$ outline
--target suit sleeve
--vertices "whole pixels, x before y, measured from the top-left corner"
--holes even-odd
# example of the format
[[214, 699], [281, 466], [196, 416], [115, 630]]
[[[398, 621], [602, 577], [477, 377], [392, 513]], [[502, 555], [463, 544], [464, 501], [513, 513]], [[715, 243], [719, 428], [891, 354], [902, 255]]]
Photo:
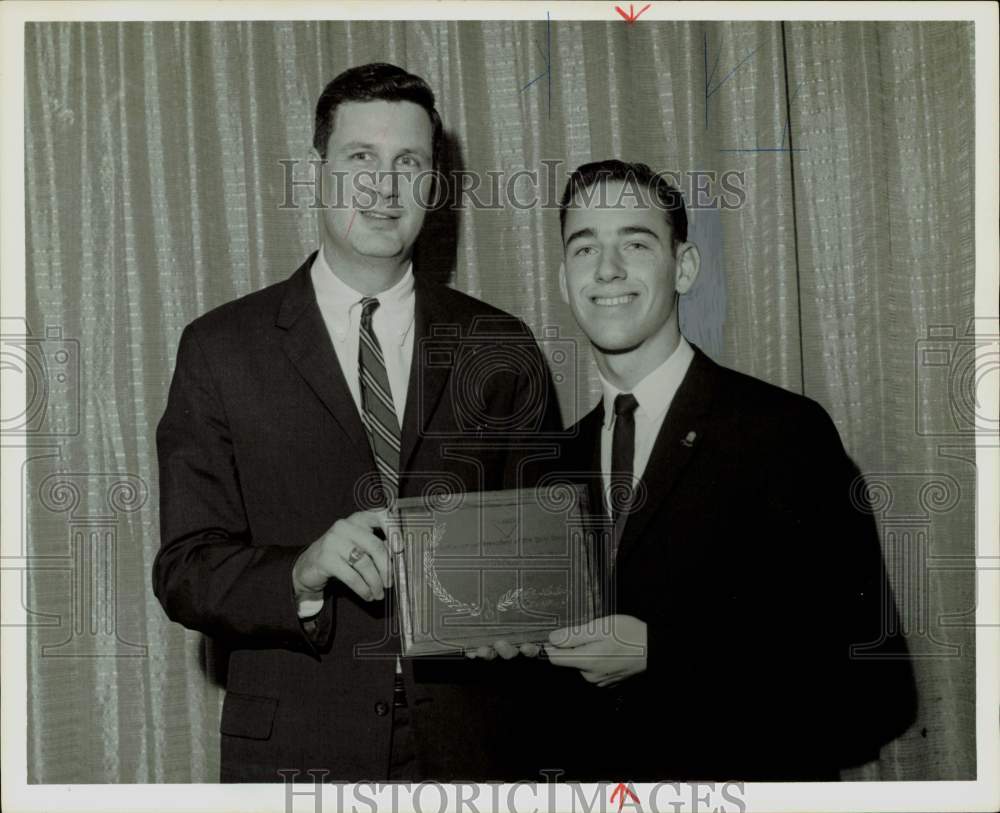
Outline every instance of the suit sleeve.
[[821, 739], [833, 762], [842, 767], [877, 759], [880, 747], [903, 732], [915, 718], [916, 700], [913, 676], [884, 562], [876, 522], [863, 498], [864, 487], [859, 470], [847, 454], [833, 422], [822, 408], [811, 401], [791, 433], [793, 444], [784, 464], [772, 467], [769, 510], [780, 526], [776, 538], [783, 540], [778, 553], [792, 563], [772, 587], [773, 594], [783, 596], [788, 627], [798, 642], [790, 651], [803, 668], [792, 667], [799, 684], [796, 694], [815, 723], [813, 737]]
[[[769, 739], [784, 748], [782, 769], [795, 762], [843, 767], [877, 758], [880, 747], [902, 733], [915, 719], [916, 699], [913, 677], [883, 559], [875, 521], [856, 495], [863, 493], [857, 469], [846, 453], [833, 422], [819, 406], [811, 402], [778, 419], [763, 437], [766, 453], [746, 487], [752, 497], [731, 528], [737, 544], [729, 551], [745, 550], [736, 580], [728, 586], [739, 594], [738, 609], [713, 615], [711, 645], [733, 668], [716, 673], [707, 662], [697, 672], [701, 697], [715, 693], [739, 711], [741, 730], [767, 730]], [[660, 686], [678, 685], [678, 653], [697, 652], [707, 643], [679, 628], [666, 616], [647, 620], [648, 678]], [[760, 765], [758, 769], [774, 771], [775, 765]]]
[[193, 326], [188, 326], [181, 337], [176, 366], [165, 412], [156, 430], [159, 468], [161, 545], [153, 566], [153, 590], [170, 619], [207, 635], [238, 644], [243, 642], [315, 652], [315, 643], [327, 637], [331, 625], [329, 600], [307, 634], [297, 614], [291, 576], [292, 566], [304, 547], [275, 544], [269, 540], [252, 539], [243, 500], [229, 423], [207, 360]]
[[[530, 346], [532, 362], [524, 365], [518, 377], [510, 414], [524, 417], [523, 425], [511, 433], [503, 474], [503, 488], [522, 488], [534, 486], [538, 479], [551, 469], [558, 455], [559, 442], [563, 429], [562, 416], [551, 373], [544, 355], [533, 340]], [[530, 330], [522, 324], [523, 332], [530, 336]]]
[[[826, 576], [823, 587], [829, 601], [829, 612], [820, 616], [829, 629], [831, 672], [836, 678], [825, 683], [829, 691], [828, 702], [837, 715], [833, 746], [838, 763], [843, 766], [859, 764], [877, 758], [881, 747], [904, 732], [916, 718], [917, 698], [912, 668], [882, 552], [878, 530], [861, 473], [845, 451], [831, 418], [817, 405], [814, 434], [817, 446], [816, 470], [825, 473], [822, 490], [816, 493], [816, 517], [827, 517], [826, 527], [818, 527], [815, 543], [826, 549], [818, 565]], [[814, 523], [806, 516], [801, 520], [807, 528]]]

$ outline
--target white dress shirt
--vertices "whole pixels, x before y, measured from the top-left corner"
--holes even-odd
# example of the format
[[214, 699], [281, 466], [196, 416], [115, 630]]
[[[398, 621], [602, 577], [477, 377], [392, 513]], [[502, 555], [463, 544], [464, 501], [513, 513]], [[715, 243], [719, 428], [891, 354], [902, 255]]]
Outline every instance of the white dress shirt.
[[[382, 350], [394, 405], [400, 427], [402, 427], [414, 342], [413, 328], [415, 308], [414, 278], [411, 265], [400, 280], [391, 288], [375, 296], [380, 304], [372, 318], [372, 326]], [[328, 265], [321, 248], [311, 268], [312, 281], [320, 310], [357, 409], [361, 413], [361, 397], [358, 364], [360, 336], [361, 302], [365, 297], [338, 278]]]
[[[336, 276], [326, 261], [321, 247], [310, 270], [319, 308], [359, 415], [362, 409], [359, 368], [360, 323], [362, 311], [361, 300], [366, 297]], [[377, 295], [380, 305], [372, 317], [372, 326], [382, 350], [396, 414], [402, 428], [413, 351], [415, 306], [414, 279], [411, 264], [401, 279], [391, 288]], [[297, 602], [297, 614], [303, 618], [316, 615], [322, 608], [324, 600], [303, 598]], [[397, 672], [401, 668], [397, 658]]]
[[[633, 482], [638, 481], [642, 476], [670, 405], [695, 355], [692, 347], [682, 335], [676, 349], [662, 364], [652, 371], [633, 388], [632, 392], [638, 403], [634, 414], [635, 428], [635, 442], [633, 464]], [[600, 375], [603, 392], [604, 420], [601, 438], [601, 465], [604, 493], [609, 493], [613, 435], [615, 418], [614, 400], [622, 392]], [[609, 502], [605, 500], [606, 511]]]

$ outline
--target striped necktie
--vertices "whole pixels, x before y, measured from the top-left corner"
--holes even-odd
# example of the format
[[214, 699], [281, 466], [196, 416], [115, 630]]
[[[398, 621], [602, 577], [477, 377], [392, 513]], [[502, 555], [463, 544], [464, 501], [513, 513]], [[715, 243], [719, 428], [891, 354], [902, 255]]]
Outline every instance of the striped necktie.
[[359, 367], [362, 407], [362, 418], [382, 485], [386, 503], [392, 503], [398, 494], [401, 431], [391, 392], [382, 349], [372, 327], [372, 315], [381, 303], [375, 298], [363, 298], [362, 303], [359, 350]]

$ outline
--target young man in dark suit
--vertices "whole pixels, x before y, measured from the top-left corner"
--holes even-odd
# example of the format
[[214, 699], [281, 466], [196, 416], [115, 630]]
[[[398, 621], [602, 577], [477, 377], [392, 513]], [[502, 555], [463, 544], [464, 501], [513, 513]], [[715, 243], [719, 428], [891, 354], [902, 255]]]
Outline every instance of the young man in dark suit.
[[152, 572], [155, 592], [171, 619], [223, 642], [230, 651], [227, 692], [221, 721], [222, 781], [282, 781], [282, 769], [301, 780], [489, 779], [511, 776], [496, 730], [512, 686], [503, 664], [472, 661], [402, 661], [391, 601], [392, 575], [383, 538], [386, 503], [433, 489], [476, 491], [514, 486], [522, 445], [540, 432], [562, 429], [545, 361], [524, 323], [468, 296], [413, 276], [410, 257], [424, 221], [430, 173], [439, 155], [442, 128], [432, 92], [421, 79], [391, 65], [374, 64], [348, 70], [328, 84], [317, 104], [314, 146], [323, 161], [324, 189], [341, 191], [320, 214], [321, 247], [287, 280], [218, 308], [189, 324], [182, 336], [168, 403], [158, 429], [162, 543]]
[[[604, 552], [613, 569], [605, 593], [607, 615], [589, 627], [555, 631], [545, 652], [556, 667], [580, 672], [576, 698], [562, 710], [570, 741], [584, 744], [585, 763], [574, 763], [565, 750], [569, 773], [583, 779], [825, 780], [838, 778], [840, 767], [876, 758], [879, 747], [908, 728], [915, 714], [915, 691], [872, 516], [865, 509], [864, 486], [828, 415], [816, 402], [720, 366], [680, 335], [677, 299], [691, 289], [699, 271], [699, 249], [689, 241], [682, 195], [644, 165], [607, 161], [582, 166], [571, 176], [562, 203], [562, 295], [591, 344], [603, 385], [603, 400], [572, 430], [563, 470], [592, 473], [593, 504], [604, 508], [609, 533]], [[547, 759], [558, 768], [558, 751]]]

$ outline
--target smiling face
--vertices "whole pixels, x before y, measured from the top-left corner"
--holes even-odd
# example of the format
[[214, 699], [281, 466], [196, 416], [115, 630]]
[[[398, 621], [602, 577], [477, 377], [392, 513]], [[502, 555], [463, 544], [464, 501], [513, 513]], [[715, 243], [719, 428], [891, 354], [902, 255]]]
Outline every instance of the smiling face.
[[[378, 267], [398, 269], [398, 277], [403, 274], [424, 221], [425, 209], [418, 203], [429, 199], [428, 189], [416, 189], [414, 181], [422, 173], [421, 183], [429, 183], [432, 166], [432, 124], [428, 114], [420, 105], [406, 101], [391, 101], [343, 102], [337, 109], [327, 148], [327, 197], [333, 204], [322, 211], [321, 229], [325, 255], [338, 275], [356, 267]], [[356, 286], [357, 280], [346, 279]]]
[[668, 358], [680, 341], [675, 294], [687, 292], [698, 270], [698, 251], [690, 242], [675, 246], [663, 209], [651, 204], [648, 191], [620, 181], [601, 181], [603, 189], [591, 190], [585, 201], [567, 209], [563, 231], [564, 265], [561, 275], [561, 291], [576, 320], [593, 345], [602, 369], [616, 357], [627, 357], [628, 366], [638, 374], [646, 374]]

